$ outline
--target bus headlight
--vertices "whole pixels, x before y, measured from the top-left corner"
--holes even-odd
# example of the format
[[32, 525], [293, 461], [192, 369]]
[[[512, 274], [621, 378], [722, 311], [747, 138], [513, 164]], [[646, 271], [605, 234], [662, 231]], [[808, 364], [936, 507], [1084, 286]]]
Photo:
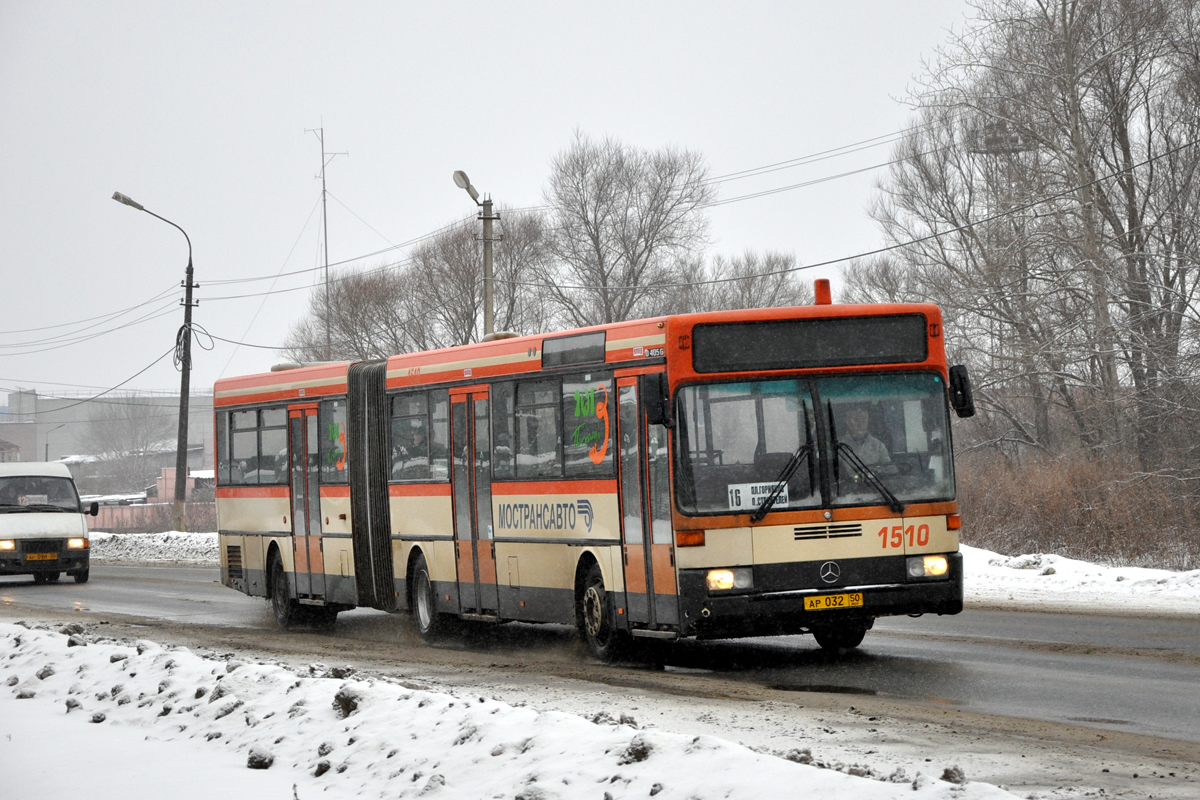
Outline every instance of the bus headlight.
[[752, 569], [748, 567], [740, 567], [728, 569], [716, 569], [708, 571], [706, 578], [707, 589], [711, 592], [716, 592], [751, 589], [753, 585]]
[[15, 550], [15, 540], [0, 540], [0, 551], [10, 551]]
[[907, 574], [910, 579], [940, 578], [947, 576], [949, 569], [949, 562], [945, 555], [933, 555], [915, 556], [907, 558]]
[[70, 538], [67, 542], [68, 549], [85, 549], [89, 548], [89, 540], [85, 538]]

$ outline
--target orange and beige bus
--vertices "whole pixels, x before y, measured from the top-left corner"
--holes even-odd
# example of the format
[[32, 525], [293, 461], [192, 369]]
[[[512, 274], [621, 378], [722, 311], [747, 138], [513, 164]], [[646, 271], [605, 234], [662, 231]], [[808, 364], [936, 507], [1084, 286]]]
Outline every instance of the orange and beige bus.
[[489, 341], [368, 362], [298, 366], [219, 381], [215, 387], [217, 504], [222, 582], [246, 594], [268, 598], [278, 623], [331, 623], [339, 611], [359, 607], [410, 612], [420, 637], [432, 641], [457, 621], [555, 623], [576, 625], [594, 656], [609, 661], [637, 636], [664, 640], [808, 633], [826, 650], [856, 648], [877, 616], [958, 613], [964, 596], [949, 415], [974, 413], [967, 371], [946, 364], [940, 311], [929, 304], [831, 304], [827, 283], [819, 282], [812, 306], [675, 315], [542, 335], [498, 336]]

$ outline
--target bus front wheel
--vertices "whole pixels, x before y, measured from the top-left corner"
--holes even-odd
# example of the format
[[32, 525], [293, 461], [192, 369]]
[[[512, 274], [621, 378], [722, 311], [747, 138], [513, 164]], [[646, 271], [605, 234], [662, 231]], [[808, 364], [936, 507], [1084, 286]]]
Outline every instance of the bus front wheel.
[[855, 648], [862, 642], [869, 627], [868, 623], [857, 622], [828, 627], [815, 627], [811, 631], [818, 645], [825, 651], [840, 654]]
[[620, 655], [624, 641], [624, 633], [615, 627], [612, 603], [606, 591], [601, 570], [598, 564], [593, 562], [589, 567], [584, 579], [577, 614], [577, 618], [581, 632], [592, 655], [603, 662], [611, 662]]

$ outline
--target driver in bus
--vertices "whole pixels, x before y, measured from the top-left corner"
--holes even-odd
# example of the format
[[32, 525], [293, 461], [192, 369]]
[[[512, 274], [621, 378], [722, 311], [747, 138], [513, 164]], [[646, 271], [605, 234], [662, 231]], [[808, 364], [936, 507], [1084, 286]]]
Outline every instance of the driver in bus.
[[850, 446], [866, 465], [873, 467], [879, 466], [888, 467], [893, 464], [889, 451], [883, 443], [869, 432], [869, 412], [865, 405], [855, 405], [850, 407], [845, 416], [847, 430], [843, 436], [842, 441]]

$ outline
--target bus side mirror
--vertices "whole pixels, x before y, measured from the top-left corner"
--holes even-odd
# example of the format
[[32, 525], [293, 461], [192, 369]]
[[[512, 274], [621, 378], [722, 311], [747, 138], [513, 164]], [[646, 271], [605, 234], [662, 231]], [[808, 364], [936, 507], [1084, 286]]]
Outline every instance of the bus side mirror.
[[669, 386], [666, 373], [656, 373], [643, 376], [641, 380], [641, 392], [646, 411], [648, 423], [671, 427]]
[[967, 418], [975, 415], [975, 408], [969, 375], [966, 365], [954, 365], [949, 368], [949, 397], [951, 406], [959, 418]]

